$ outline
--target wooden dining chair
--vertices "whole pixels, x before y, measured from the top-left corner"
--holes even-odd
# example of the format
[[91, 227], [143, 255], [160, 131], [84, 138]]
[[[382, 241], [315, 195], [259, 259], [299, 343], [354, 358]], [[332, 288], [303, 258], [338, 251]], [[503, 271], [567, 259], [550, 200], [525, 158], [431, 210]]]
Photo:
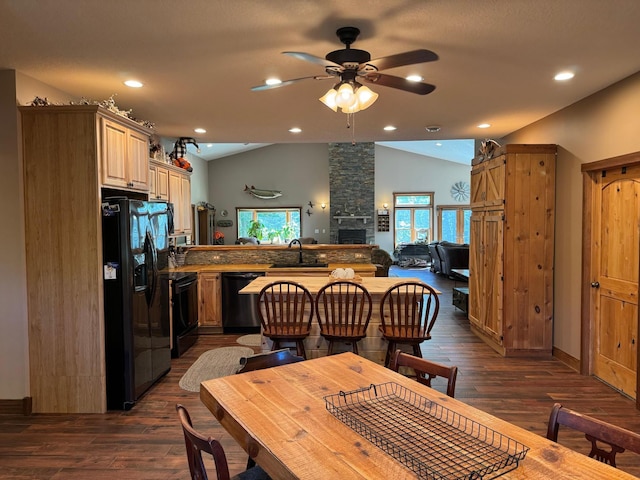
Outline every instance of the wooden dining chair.
[[334, 350], [334, 343], [339, 342], [350, 344], [354, 353], [358, 354], [357, 342], [366, 337], [366, 332], [372, 313], [372, 297], [364, 286], [352, 281], [345, 280], [329, 283], [320, 289], [317, 294], [315, 300], [316, 316], [320, 329], [320, 335], [329, 342], [328, 349], [328, 355], [332, 355]]
[[258, 296], [258, 311], [263, 331], [262, 334], [273, 341], [272, 350], [279, 350], [283, 343], [295, 343], [297, 355], [307, 359], [303, 341], [310, 333], [313, 310], [313, 298], [308, 289], [298, 283], [287, 281], [275, 281], [262, 288]]
[[432, 380], [438, 377], [447, 378], [447, 383], [446, 394], [451, 397], [455, 397], [455, 389], [458, 370], [457, 366], [449, 366], [421, 358], [405, 353], [398, 349], [393, 356], [389, 368], [394, 371], [399, 372], [400, 367], [407, 367], [414, 370], [416, 379], [419, 383], [432, 387]]
[[241, 367], [237, 373], [241, 373], [294, 363], [306, 360], [302, 357], [293, 355], [289, 349], [282, 349], [279, 350], [257, 354], [249, 357], [242, 357], [240, 360]]
[[[564, 407], [560, 403], [555, 403], [551, 411], [548, 424], [547, 439], [558, 442], [559, 425], [562, 425], [581, 432], [585, 434], [585, 438], [591, 443], [591, 450], [588, 456], [606, 464], [616, 467], [616, 454], [628, 450], [640, 455], [640, 435], [634, 432], [586, 415], [577, 412]], [[609, 451], [603, 449], [598, 443], [608, 445]]]
[[231, 477], [229, 471], [225, 453], [220, 442], [210, 437], [205, 437], [194, 429], [192, 423], [190, 416], [186, 408], [182, 404], [177, 404], [176, 408], [183, 430], [188, 461], [191, 477], [194, 480], [208, 480], [208, 476], [202, 455], [203, 452], [212, 455], [216, 471], [216, 478], [219, 480], [268, 480], [270, 477], [258, 465], [238, 475]]
[[404, 344], [412, 346], [414, 356], [422, 357], [420, 346], [424, 341], [431, 338], [431, 331], [435, 323], [439, 310], [439, 299], [435, 290], [430, 286], [421, 282], [409, 281], [390, 287], [384, 294], [380, 302], [380, 328], [383, 338], [388, 341], [388, 346], [385, 361], [385, 366], [389, 366], [390, 359], [398, 344]]

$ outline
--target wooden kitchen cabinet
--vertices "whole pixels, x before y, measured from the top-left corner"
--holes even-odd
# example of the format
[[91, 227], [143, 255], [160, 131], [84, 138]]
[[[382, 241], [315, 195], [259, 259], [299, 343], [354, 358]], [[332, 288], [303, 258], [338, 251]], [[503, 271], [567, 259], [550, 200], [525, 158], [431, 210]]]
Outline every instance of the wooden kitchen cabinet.
[[556, 145], [516, 145], [501, 146], [491, 159], [475, 158], [472, 163], [471, 182], [471, 205], [472, 211], [470, 233], [469, 319], [472, 330], [497, 351], [505, 356], [526, 355], [551, 355], [553, 328], [553, 265]]
[[[121, 169], [131, 132], [139, 132], [138, 147], [151, 133], [133, 121], [116, 115], [96, 105], [19, 107], [22, 123], [28, 327], [29, 347], [29, 382], [33, 413], [106, 413], [106, 399], [102, 235], [101, 186], [104, 150], [110, 154], [112, 173]], [[104, 136], [103, 125], [109, 125], [109, 136]], [[145, 144], [145, 159], [149, 155]]]
[[142, 131], [124, 125], [119, 121], [102, 118], [102, 182], [103, 186], [147, 192], [149, 188], [149, 134], [146, 130]]
[[169, 201], [169, 170], [166, 164], [155, 162], [151, 159], [149, 166], [149, 200], [154, 201], [154, 200], [161, 201]]
[[198, 281], [198, 298], [199, 306], [198, 311], [199, 333], [222, 333], [222, 304], [221, 273], [217, 272], [204, 272], [199, 274]]
[[188, 172], [183, 172], [175, 171], [181, 169], [171, 169], [168, 174], [169, 193], [168, 191], [169, 200], [174, 206], [174, 233], [179, 234], [190, 235], [192, 230], [191, 223], [191, 206], [190, 177]]

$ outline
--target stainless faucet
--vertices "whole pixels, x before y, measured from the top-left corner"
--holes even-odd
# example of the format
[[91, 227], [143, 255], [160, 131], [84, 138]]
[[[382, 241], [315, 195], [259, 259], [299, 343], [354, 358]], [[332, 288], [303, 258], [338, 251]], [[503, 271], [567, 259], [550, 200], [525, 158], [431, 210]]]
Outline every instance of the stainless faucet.
[[302, 250], [302, 245], [299, 239], [294, 239], [289, 243], [288, 247], [291, 248], [293, 244], [297, 243], [299, 246], [299, 263], [303, 263]]

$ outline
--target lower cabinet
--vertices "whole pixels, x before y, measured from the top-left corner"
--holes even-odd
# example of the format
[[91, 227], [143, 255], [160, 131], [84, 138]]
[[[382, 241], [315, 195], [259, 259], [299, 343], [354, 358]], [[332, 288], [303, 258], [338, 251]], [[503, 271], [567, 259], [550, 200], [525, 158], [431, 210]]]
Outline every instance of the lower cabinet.
[[221, 333], [223, 328], [222, 323], [222, 303], [221, 280], [221, 273], [217, 272], [205, 272], [199, 274], [198, 284], [199, 324], [199, 333]]

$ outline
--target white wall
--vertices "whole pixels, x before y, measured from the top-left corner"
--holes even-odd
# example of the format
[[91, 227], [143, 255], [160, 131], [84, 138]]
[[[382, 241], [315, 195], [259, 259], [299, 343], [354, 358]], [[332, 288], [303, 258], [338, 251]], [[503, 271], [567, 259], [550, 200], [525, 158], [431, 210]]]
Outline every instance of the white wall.
[[0, 333], [0, 399], [20, 399], [27, 396], [29, 391], [27, 314], [26, 297], [26, 274], [24, 236], [24, 215], [22, 171], [19, 154], [18, 117], [16, 109], [16, 79], [15, 72], [11, 70], [1, 70], [0, 75], [0, 160], [3, 172], [0, 176], [0, 202], [3, 206], [3, 233], [0, 237]]
[[0, 399], [21, 399], [29, 395], [29, 358], [26, 281], [26, 266], [24, 229], [23, 174], [22, 170], [20, 120], [16, 105], [28, 105], [36, 96], [45, 97], [54, 102], [65, 102], [70, 100], [68, 95], [29, 77], [11, 70], [0, 70], [0, 162], [3, 172], [0, 176], [0, 202], [3, 206], [3, 234], [0, 238], [0, 334]]
[[559, 145], [556, 180], [556, 220], [554, 286], [554, 346], [576, 358], [580, 358], [581, 323], [580, 301], [581, 297], [583, 188], [582, 183], [581, 165], [587, 163], [625, 154], [640, 151], [640, 72], [577, 103], [551, 115], [504, 138], [505, 143], [554, 143]]
[[[226, 218], [233, 221], [233, 227], [218, 229], [225, 234], [225, 244], [233, 244], [237, 238], [236, 215], [236, 208], [302, 207], [301, 236], [315, 237], [319, 243], [329, 243], [329, 208], [323, 211], [319, 206], [323, 202], [329, 203], [328, 145], [324, 144], [281, 144], [273, 145], [227, 157], [209, 161], [209, 202], [216, 207], [217, 215], [216, 220], [221, 220], [220, 211], [227, 210], [229, 214]], [[263, 200], [254, 197], [244, 191], [245, 185], [260, 189], [281, 190], [283, 195], [275, 199]], [[305, 213], [311, 200], [315, 205], [310, 216]]]
[[[234, 222], [234, 227], [219, 229], [224, 232], [227, 244], [235, 242], [235, 207], [300, 206], [306, 212], [309, 200], [316, 204], [311, 216], [302, 214], [303, 236], [313, 236], [321, 243], [329, 243], [329, 207], [323, 212], [319, 205], [323, 202], [330, 203], [329, 193], [328, 148], [327, 144], [282, 144], [270, 146], [215, 160], [209, 161], [209, 202], [214, 204], [218, 213], [225, 208]], [[375, 208], [381, 208], [383, 203], [393, 204], [393, 192], [435, 191], [435, 204], [456, 205], [449, 192], [452, 184], [462, 180], [469, 182], [470, 166], [427, 157], [376, 145], [375, 154]], [[282, 190], [283, 196], [273, 200], [258, 200], [244, 192], [245, 184], [256, 188]], [[389, 252], [393, 252], [393, 237], [390, 233], [376, 233], [375, 242]]]
[[[451, 186], [455, 183], [461, 181], [470, 182], [471, 158], [468, 165], [460, 164], [439, 159], [427, 157], [376, 145], [375, 184], [375, 208], [380, 209], [385, 202], [389, 205], [391, 221], [393, 217], [393, 192], [434, 192], [434, 235], [430, 240], [439, 238], [435, 208], [439, 205], [467, 205], [469, 202], [457, 202], [450, 195]], [[394, 250], [393, 225], [390, 232], [376, 232], [376, 243], [391, 254]]]

